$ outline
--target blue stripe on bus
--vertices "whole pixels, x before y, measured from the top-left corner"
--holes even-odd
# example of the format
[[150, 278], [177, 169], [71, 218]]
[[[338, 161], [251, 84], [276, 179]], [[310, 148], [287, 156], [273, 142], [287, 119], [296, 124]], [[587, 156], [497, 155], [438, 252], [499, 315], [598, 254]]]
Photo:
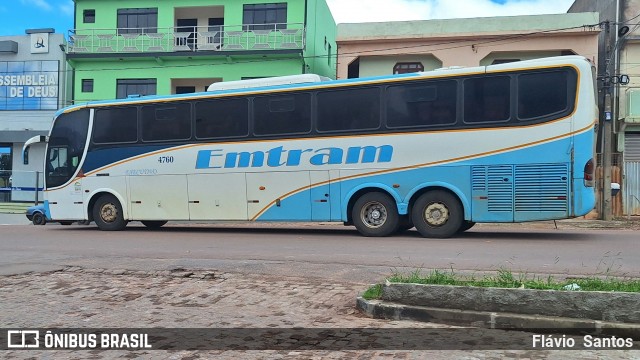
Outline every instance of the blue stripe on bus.
[[[331, 221], [346, 221], [348, 216], [347, 211], [347, 202], [350, 194], [359, 188], [378, 187], [382, 190], [390, 190], [388, 184], [399, 184], [398, 188], [391, 190], [398, 203], [400, 214], [404, 214], [413, 190], [431, 186], [441, 186], [449, 189], [461, 197], [465, 210], [465, 219], [483, 222], [501, 222], [500, 218], [493, 218], [496, 214], [481, 211], [478, 218], [472, 218], [474, 202], [471, 186], [469, 179], [472, 166], [513, 165], [522, 165], [515, 159], [527, 159], [527, 164], [536, 162], [530, 160], [538, 157], [542, 151], [550, 156], [545, 158], [545, 164], [565, 164], [568, 172], [572, 170], [567, 162], [567, 154], [573, 143], [577, 144], [576, 148], [582, 148], [592, 143], [593, 133], [585, 133], [575, 137], [505, 153], [488, 156], [480, 159], [467, 160], [445, 165], [407, 170], [335, 181], [331, 181]], [[280, 206], [273, 205], [264, 211], [256, 220], [261, 221], [292, 221], [309, 219], [315, 217], [314, 210], [321, 211], [322, 209], [313, 205], [312, 188], [281, 199]], [[584, 165], [588, 160], [588, 154], [575, 154], [576, 161], [573, 175], [568, 174], [573, 180], [573, 184], [567, 178], [567, 191], [574, 191], [573, 197], [567, 193], [567, 199], [579, 199], [577, 203], [567, 202], [566, 216], [581, 216], [592, 210], [595, 205], [595, 194], [593, 188], [586, 188], [581, 177]], [[544, 220], [558, 218], [558, 215], [550, 211], [546, 215], [539, 211], [517, 211], [519, 221]], [[515, 215], [515, 186], [514, 197], [512, 210]], [[339, 204], [340, 213], [338, 213], [335, 204]], [[467, 198], [462, 194], [467, 194]]]

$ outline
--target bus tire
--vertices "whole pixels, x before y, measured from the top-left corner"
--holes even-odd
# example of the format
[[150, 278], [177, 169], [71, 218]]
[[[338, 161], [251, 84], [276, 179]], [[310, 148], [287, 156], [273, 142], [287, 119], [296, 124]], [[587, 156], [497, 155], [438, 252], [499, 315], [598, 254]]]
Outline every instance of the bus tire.
[[463, 221], [463, 222], [459, 230], [458, 229], [458, 233], [462, 233], [472, 228], [476, 223], [471, 221]]
[[122, 230], [126, 227], [127, 223], [124, 219], [123, 216], [122, 206], [116, 197], [110, 194], [106, 194], [101, 196], [96, 202], [93, 208], [93, 219], [100, 230], [107, 231], [117, 231]]
[[378, 192], [372, 192], [362, 195], [355, 203], [352, 212], [352, 217], [353, 223], [361, 235], [369, 237], [383, 237], [391, 235], [397, 231], [399, 224], [399, 216], [396, 203], [389, 195]]
[[161, 227], [167, 223], [169, 221], [157, 221], [145, 220], [140, 222], [145, 226], [150, 229], [157, 229]]
[[433, 190], [422, 195], [417, 199], [412, 208], [412, 216], [413, 224], [423, 237], [434, 238], [447, 238], [456, 234], [463, 224], [464, 217], [462, 205], [457, 197], [449, 192], [441, 190]]

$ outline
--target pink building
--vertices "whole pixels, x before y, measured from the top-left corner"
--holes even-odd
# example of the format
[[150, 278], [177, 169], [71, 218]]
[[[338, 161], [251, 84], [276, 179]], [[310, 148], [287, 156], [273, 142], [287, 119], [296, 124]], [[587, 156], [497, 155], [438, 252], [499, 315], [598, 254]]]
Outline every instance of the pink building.
[[598, 58], [598, 36], [600, 32], [598, 12], [545, 15], [436, 20], [375, 23], [339, 24], [337, 37], [338, 53], [337, 79], [341, 79], [431, 70], [442, 67], [459, 66], [466, 67], [553, 56], [578, 54], [587, 57], [595, 63]]

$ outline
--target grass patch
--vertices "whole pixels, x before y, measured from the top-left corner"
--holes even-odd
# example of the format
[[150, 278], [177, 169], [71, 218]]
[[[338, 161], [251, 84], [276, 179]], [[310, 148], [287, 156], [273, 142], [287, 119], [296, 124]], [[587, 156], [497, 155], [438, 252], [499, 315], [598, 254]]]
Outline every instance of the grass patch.
[[380, 298], [382, 294], [382, 284], [376, 284], [367, 289], [363, 294], [362, 297], [367, 300], [371, 300]]
[[[472, 276], [464, 276], [456, 274], [452, 271], [434, 270], [424, 275], [420, 269], [407, 274], [395, 273], [388, 279], [389, 282], [426, 284], [435, 285], [449, 285], [483, 287], [536, 289], [541, 290], [563, 290], [596, 291], [640, 292], [640, 279], [622, 279], [609, 277], [601, 278], [591, 278], [569, 279], [557, 281], [550, 276], [546, 277], [528, 276], [524, 274], [514, 275], [511, 271], [504, 269], [499, 269], [495, 275], [486, 275], [480, 278]], [[576, 284], [579, 289], [572, 289]]]

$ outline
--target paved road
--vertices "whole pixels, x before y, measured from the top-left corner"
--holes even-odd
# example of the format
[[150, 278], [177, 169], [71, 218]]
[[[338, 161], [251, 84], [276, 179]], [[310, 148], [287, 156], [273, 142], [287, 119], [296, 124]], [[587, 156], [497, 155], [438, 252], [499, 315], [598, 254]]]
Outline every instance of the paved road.
[[159, 230], [149, 230], [134, 222], [124, 232], [101, 232], [94, 226], [62, 226], [54, 224], [43, 226], [21, 225], [0, 226], [0, 275], [60, 268], [64, 266], [79, 266], [87, 268], [115, 268], [149, 270], [164, 270], [178, 267], [212, 269], [244, 273], [279, 274], [285, 275], [293, 273], [312, 277], [368, 283], [375, 282], [395, 270], [434, 269], [454, 269], [458, 271], [490, 271], [502, 268], [533, 274], [564, 274], [579, 275], [602, 274], [640, 276], [640, 248], [635, 230], [629, 229], [582, 229], [564, 224], [555, 229], [553, 223], [501, 226], [479, 226], [455, 239], [423, 239], [414, 231], [388, 238], [363, 238], [352, 228], [332, 224], [322, 225], [263, 224], [247, 225], [201, 224], [197, 225], [173, 224]]
[[[434, 333], [428, 329], [450, 329], [446, 325], [401, 321], [387, 321], [365, 318], [355, 310], [354, 301], [357, 294], [365, 289], [367, 283], [378, 281], [393, 269], [448, 268], [467, 270], [492, 270], [501, 266], [533, 273], [590, 273], [607, 271], [637, 275], [640, 255], [632, 230], [585, 230], [562, 224], [559, 231], [550, 224], [480, 227], [456, 239], [438, 240], [421, 238], [413, 231], [394, 238], [374, 239], [361, 237], [352, 229], [331, 225], [301, 225], [273, 224], [227, 226], [216, 224], [194, 225], [174, 224], [156, 232], [133, 223], [127, 231], [114, 233], [96, 231], [95, 226], [26, 225], [21, 215], [0, 215], [0, 235], [0, 276], [0, 305], [0, 327], [22, 328], [109, 327], [134, 327], [377, 328], [425, 328], [425, 335], [433, 341]], [[186, 358], [255, 359], [346, 358], [369, 359], [385, 358], [418, 359], [640, 359], [640, 351], [552, 351], [548, 350], [446, 351], [293, 351], [212, 351], [64, 352], [10, 351], [0, 355], [9, 358], [93, 358], [114, 359], [126, 357], [173, 359]], [[468, 344], [487, 339], [499, 349], [530, 341], [531, 333], [484, 330], [482, 334], [469, 337], [465, 331], [455, 334]], [[344, 338], [327, 340], [349, 345], [349, 333], [345, 332]]]

